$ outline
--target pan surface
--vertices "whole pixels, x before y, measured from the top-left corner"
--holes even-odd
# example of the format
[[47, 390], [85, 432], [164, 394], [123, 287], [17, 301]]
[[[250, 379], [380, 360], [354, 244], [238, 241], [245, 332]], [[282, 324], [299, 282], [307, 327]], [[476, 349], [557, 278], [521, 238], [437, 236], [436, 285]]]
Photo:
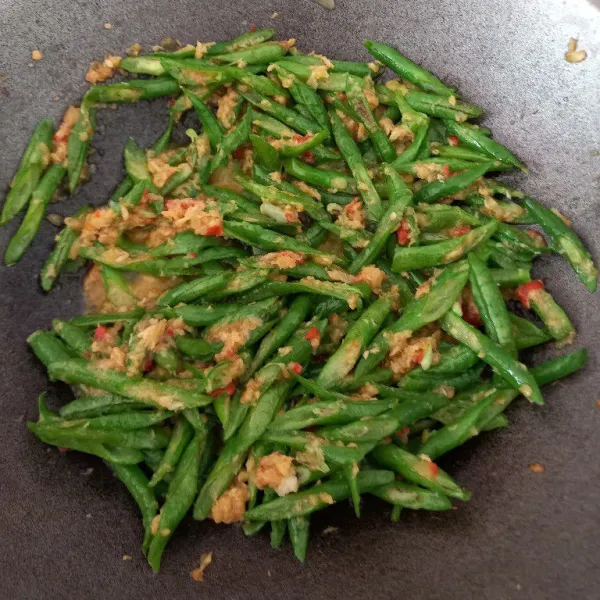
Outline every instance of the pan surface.
[[[520, 402], [509, 410], [510, 428], [485, 435], [455, 452], [441, 464], [474, 494], [472, 501], [444, 514], [405, 513], [399, 524], [390, 523], [388, 506], [368, 499], [359, 522], [348, 507], [335, 507], [316, 519], [306, 565], [299, 564], [288, 549], [271, 550], [266, 535], [247, 540], [238, 528], [185, 522], [167, 549], [160, 575], [154, 577], [140, 553], [141, 525], [135, 507], [122, 486], [98, 460], [74, 453], [62, 456], [27, 433], [24, 422], [36, 416], [36, 396], [49, 387], [46, 375], [26, 348], [25, 337], [35, 329], [48, 327], [52, 317], [75, 315], [80, 309], [79, 276], [64, 276], [57, 290], [44, 297], [36, 279], [57, 230], [45, 221], [37, 241], [16, 268], [0, 267], [0, 441], [0, 597], [8, 599], [195, 598], [377, 598], [598, 599], [600, 582], [600, 421], [599, 296], [587, 293], [563, 260], [544, 258], [538, 272], [572, 317], [580, 334], [574, 346], [589, 346], [592, 356], [586, 370], [546, 390], [544, 408]], [[147, 49], [168, 34], [186, 42], [228, 39], [254, 24], [276, 26], [281, 37], [297, 37], [300, 47], [344, 59], [366, 59], [361, 41], [370, 38], [390, 42], [445, 80], [458, 86], [466, 99], [484, 107], [495, 135], [530, 166], [531, 176], [515, 176], [515, 182], [528, 193], [568, 214], [597, 260], [600, 249], [600, 12], [584, 0], [471, 0], [337, 1], [337, 8], [329, 13], [308, 0], [212, 2], [181, 0], [156, 0], [152, 2], [0, 0], [0, 185], [6, 188], [34, 124], [44, 115], [58, 119], [65, 107], [80, 98], [87, 64], [107, 52], [121, 54], [135, 40]], [[96, 165], [92, 181], [74, 198], [50, 209], [67, 215], [86, 202], [101, 204], [121, 177], [122, 148], [129, 134], [145, 145], [156, 137], [166, 122], [165, 104], [157, 103], [101, 112], [92, 163]], [[589, 58], [579, 65], [568, 64], [563, 57], [569, 37], [578, 37]], [[204, 583], [194, 583], [187, 574], [209, 550], [214, 555]], [[45, 60], [28, 67], [34, 47], [44, 52]], [[0, 231], [1, 252], [16, 225]], [[527, 466], [535, 461], [545, 465], [545, 473], [534, 473]]]

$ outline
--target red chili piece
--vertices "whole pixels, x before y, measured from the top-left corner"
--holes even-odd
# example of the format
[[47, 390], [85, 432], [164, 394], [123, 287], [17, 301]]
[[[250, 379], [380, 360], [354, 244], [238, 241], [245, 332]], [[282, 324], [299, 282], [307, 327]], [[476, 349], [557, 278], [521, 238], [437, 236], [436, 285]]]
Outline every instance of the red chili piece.
[[397, 234], [397, 238], [399, 246], [405, 246], [409, 244], [410, 238], [410, 232], [411, 234], [410, 227], [408, 221], [403, 219], [401, 222], [399, 227], [396, 232]]
[[97, 341], [103, 341], [105, 338], [107, 333], [107, 329], [106, 327], [102, 325], [98, 325], [94, 331], [94, 340]]
[[544, 285], [542, 281], [538, 280], [533, 280], [529, 282], [521, 285], [516, 288], [515, 292], [515, 296], [526, 308], [530, 308], [530, 297], [533, 292], [544, 289]]

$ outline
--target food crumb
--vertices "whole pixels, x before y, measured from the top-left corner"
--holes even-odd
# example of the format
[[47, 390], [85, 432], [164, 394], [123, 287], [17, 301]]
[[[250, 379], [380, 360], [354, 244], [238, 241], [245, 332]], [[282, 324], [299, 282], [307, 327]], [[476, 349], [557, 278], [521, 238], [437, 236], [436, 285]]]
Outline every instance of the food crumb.
[[31, 53], [31, 59], [35, 61], [41, 61], [44, 57], [43, 53], [39, 50], [38, 49], [34, 49]]
[[279, 17], [279, 13], [277, 12], [273, 12], [270, 18], [273, 19], [275, 19]]
[[529, 464], [530, 471], [531, 470], [536, 473], [540, 473], [545, 472], [545, 467], [540, 463], [533, 463]]
[[199, 582], [204, 582], [204, 572], [207, 567], [212, 563], [212, 552], [202, 554], [200, 561], [200, 566], [190, 572], [190, 576], [194, 581]]
[[133, 561], [132, 556], [128, 555], [129, 554], [124, 554], [122, 558], [123, 561]]
[[584, 50], [577, 50], [578, 40], [574, 38], [570, 38], [568, 44], [568, 49], [564, 56], [567, 61], [572, 64], [583, 62], [587, 57], [587, 52]]
[[600, 399], [598, 400], [596, 400], [596, 407], [599, 408], [600, 408]]
[[110, 30], [112, 28], [112, 24], [110, 22], [106, 22], [105, 24], [104, 22], [104, 27], [106, 30]]
[[137, 56], [141, 53], [142, 49], [142, 46], [137, 42], [133, 44], [126, 50], [126, 54], [133, 57]]

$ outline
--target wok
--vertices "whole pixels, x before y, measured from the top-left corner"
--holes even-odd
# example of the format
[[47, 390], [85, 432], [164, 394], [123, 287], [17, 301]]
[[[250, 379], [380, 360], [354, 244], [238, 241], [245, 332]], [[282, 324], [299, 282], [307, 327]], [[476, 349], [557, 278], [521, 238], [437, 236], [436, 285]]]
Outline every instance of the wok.
[[[25, 421], [36, 416], [36, 396], [49, 386], [45, 373], [24, 344], [28, 333], [48, 326], [53, 316], [71, 316], [81, 311], [80, 275], [64, 276], [57, 290], [43, 296], [36, 279], [57, 230], [46, 221], [35, 244], [16, 268], [0, 267], [0, 441], [0, 597], [8, 599], [45, 598], [279, 598], [545, 599], [598, 598], [600, 579], [600, 451], [599, 298], [588, 294], [562, 259], [542, 259], [539, 269], [557, 300], [568, 309], [580, 333], [575, 346], [589, 346], [592, 358], [584, 371], [546, 390], [544, 408], [517, 402], [508, 412], [511, 427], [481, 436], [443, 461], [442, 466], [474, 493], [472, 501], [444, 514], [406, 513], [398, 524], [390, 523], [388, 507], [372, 499], [365, 502], [363, 519], [356, 521], [349, 506], [336, 507], [316, 518], [307, 562], [302, 566], [287, 549], [272, 550], [266, 535], [247, 540], [238, 528], [185, 521], [167, 550], [160, 575], [154, 577], [140, 553], [141, 526], [136, 507], [123, 487], [98, 460], [74, 453], [62, 456], [27, 433]], [[336, 10], [327, 11], [307, 0], [212, 2], [181, 0], [145, 2], [49, 0], [29, 2], [0, 0], [0, 183], [6, 188], [34, 124], [44, 115], [58, 119], [67, 105], [80, 99], [87, 63], [109, 51], [120, 55], [134, 41], [148, 49], [168, 34], [184, 41], [229, 39], [251, 25], [276, 26], [281, 37], [297, 37], [301, 48], [344, 59], [366, 59], [361, 41], [368, 38], [389, 42], [461, 90], [466, 99], [484, 107], [495, 135], [530, 166], [531, 176], [515, 175], [513, 181], [533, 196], [569, 214], [596, 259], [600, 256], [600, 11], [584, 0], [471, 0], [337, 1]], [[121, 178], [122, 147], [130, 134], [143, 146], [156, 138], [166, 121], [165, 105], [157, 102], [101, 111], [95, 144], [93, 179], [76, 196], [50, 209], [67, 215], [86, 202], [101, 204]], [[578, 37], [589, 58], [581, 64], [568, 64], [563, 57], [569, 37]], [[194, 583], [187, 574], [209, 550], [214, 555], [204, 583]], [[34, 47], [43, 51], [45, 60], [28, 67]], [[1, 252], [17, 223], [0, 231]], [[545, 473], [533, 473], [527, 466], [536, 461], [546, 466]], [[50, 386], [60, 395], [65, 388]]]

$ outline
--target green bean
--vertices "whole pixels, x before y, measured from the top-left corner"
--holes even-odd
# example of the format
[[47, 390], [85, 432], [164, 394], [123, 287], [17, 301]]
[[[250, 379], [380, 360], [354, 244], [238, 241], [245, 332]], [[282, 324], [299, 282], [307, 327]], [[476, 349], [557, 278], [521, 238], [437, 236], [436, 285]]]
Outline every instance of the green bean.
[[220, 167], [226, 163], [230, 154], [249, 139], [252, 121], [252, 111], [249, 110], [234, 128], [227, 133], [223, 138], [210, 162], [209, 173], [214, 172], [216, 168]]
[[[328, 72], [327, 78], [318, 78], [311, 86], [322, 91], [341, 92], [345, 92], [349, 76], [347, 72]], [[279, 60], [276, 64], [290, 72], [303, 81], [308, 82], [313, 74], [312, 65], [302, 64], [293, 59], [287, 58]]]
[[252, 90], [241, 92], [242, 96], [254, 106], [282, 122], [289, 127], [301, 133], [306, 134], [315, 129], [315, 123], [311, 120], [304, 117], [295, 111], [282, 105], [267, 97]]
[[207, 54], [210, 56], [214, 56], [228, 52], [230, 52], [248, 48], [269, 40], [275, 34], [275, 30], [271, 28], [265, 28], [247, 32], [227, 42], [219, 42], [208, 47]]
[[421, 158], [421, 154], [424, 150], [428, 151], [427, 135], [429, 130], [429, 126], [426, 122], [415, 131], [415, 136], [413, 142], [391, 163], [393, 168], [402, 173], [413, 173], [414, 163], [412, 162]]
[[452, 103], [449, 98], [417, 91], [411, 91], [405, 95], [406, 101], [410, 106], [413, 109], [434, 117], [453, 119], [459, 122], [467, 117], [478, 117], [483, 114], [483, 110], [477, 106], [460, 102], [456, 102]]
[[89, 103], [119, 103], [123, 102], [128, 103], [143, 100], [151, 100], [160, 97], [174, 95], [180, 91], [178, 82], [169, 76], [164, 76], [150, 79], [135, 79], [124, 82], [102, 85], [96, 85], [92, 86], [85, 96], [85, 100]]
[[[245, 302], [256, 302], [268, 298], [290, 294], [309, 293], [321, 296], [338, 299], [342, 302], [351, 310], [360, 310], [364, 299], [369, 298], [370, 290], [366, 284], [350, 285], [342, 283], [313, 280], [310, 277], [296, 282], [271, 281], [256, 287], [240, 299]], [[338, 309], [340, 305], [336, 303], [334, 308]], [[324, 316], [321, 311], [318, 316]]]
[[374, 262], [382, 252], [388, 239], [399, 226], [404, 214], [406, 207], [412, 204], [412, 194], [410, 190], [402, 180], [392, 168], [387, 165], [383, 168], [387, 179], [389, 201], [388, 206], [378, 225], [376, 230], [368, 245], [358, 256], [352, 263], [348, 269], [350, 273], [356, 274], [365, 266]]
[[208, 248], [221, 245], [218, 238], [201, 236], [196, 234], [191, 231], [185, 231], [177, 234], [152, 250], [148, 249], [147, 253], [154, 257], [174, 256], [184, 254], [197, 253]]
[[415, 202], [424, 202], [431, 203], [456, 193], [462, 190], [473, 183], [487, 172], [492, 163], [486, 162], [469, 170], [457, 175], [448, 178], [443, 181], [436, 181], [427, 183], [416, 192], [415, 197]]
[[417, 208], [417, 219], [421, 232], [434, 232], [462, 225], [476, 226], [481, 225], [481, 220], [476, 216], [456, 206], [440, 204], [419, 204]]
[[149, 487], [154, 487], [176, 468], [176, 466], [185, 449], [188, 445], [194, 434], [194, 429], [185, 418], [179, 416], [176, 421], [171, 438], [160, 463], [154, 471], [153, 475], [149, 483]]
[[154, 572], [158, 572], [163, 551], [174, 531], [192, 505], [197, 491], [202, 453], [206, 451], [207, 439], [207, 433], [198, 432], [188, 444], [183, 453], [176, 468], [168, 489], [164, 504], [161, 508], [157, 522], [154, 526], [156, 531], [151, 540], [148, 553], [148, 561]]
[[472, 253], [468, 257], [470, 272], [470, 282], [474, 301], [477, 306], [487, 334], [490, 338], [501, 346], [512, 356], [517, 356], [517, 351], [512, 333], [512, 326], [504, 299], [490, 271], [482, 260]]
[[[238, 273], [233, 273], [231, 278], [221, 290], [211, 292], [206, 296], [206, 300], [211, 301], [221, 300], [230, 296], [240, 294], [256, 288], [267, 281], [269, 270], [264, 269], [260, 270], [254, 270], [242, 271]], [[217, 275], [213, 277], [219, 277]]]
[[36, 356], [46, 367], [54, 361], [59, 360], [68, 360], [72, 358], [72, 354], [68, 347], [52, 333], [39, 330], [33, 333], [27, 338], [27, 342], [31, 347]]
[[[109, 462], [113, 463], [133, 465], [142, 461], [144, 457], [140, 449], [127, 447], [119, 448], [110, 448], [93, 438], [99, 437], [95, 434], [86, 439], [79, 439], [83, 436], [69, 436], [58, 430], [53, 431], [45, 426], [49, 424], [51, 428], [56, 418], [48, 410], [44, 402], [44, 395], [42, 394], [39, 399], [40, 418], [38, 423], [28, 423], [28, 428], [43, 441], [48, 444], [80, 451], [97, 456]], [[119, 441], [123, 442], [122, 435]], [[113, 435], [111, 441], [115, 440]], [[43, 431], [40, 427], [44, 427]]]
[[227, 441], [198, 496], [194, 510], [194, 518], [201, 520], [207, 518], [215, 501], [227, 488], [237, 472], [241, 468], [248, 449], [264, 432], [273, 418], [278, 408], [284, 400], [291, 386], [291, 382], [283, 381], [269, 388], [259, 399], [256, 405], [251, 408], [237, 433]]
[[61, 426], [70, 427], [72, 422], [73, 425], [88, 427], [91, 430], [104, 430], [131, 431], [148, 428], [154, 425], [162, 423], [174, 414], [169, 411], [142, 411], [125, 412], [99, 416], [91, 418], [61, 423]]
[[[331, 60], [333, 67], [331, 72], [338, 73], [348, 73], [360, 77], [374, 77], [378, 75], [382, 67], [376, 63], [370, 63], [349, 61]], [[312, 66], [325, 64], [322, 58], [315, 55], [306, 55], [298, 53], [296, 54], [291, 54], [286, 57], [286, 61], [292, 61], [299, 64]]]
[[133, 181], [127, 174], [124, 178], [114, 191], [110, 197], [109, 201], [109, 205], [113, 206], [119, 204], [122, 198], [130, 192], [134, 185]]
[[455, 262], [487, 240], [494, 233], [499, 223], [493, 219], [465, 234], [449, 240], [422, 247], [417, 246], [409, 247], [398, 246], [395, 250], [392, 267], [394, 271], [400, 272], [437, 266]]
[[5, 262], [9, 266], [15, 264], [22, 256], [37, 234], [48, 205], [61, 182], [66, 172], [65, 167], [59, 164], [53, 164], [46, 172], [41, 179], [39, 183], [32, 193], [28, 208], [22, 223], [17, 231], [10, 240], [5, 252], [4, 258]]
[[143, 552], [146, 553], [150, 544], [151, 532], [151, 524], [158, 511], [158, 503], [149, 484], [147, 477], [137, 465], [125, 465], [109, 462], [108, 465], [115, 474], [124, 484], [140, 509], [144, 530], [144, 538], [142, 548]]
[[317, 402], [291, 409], [276, 417], [269, 429], [282, 431], [299, 430], [320, 425], [342, 425], [368, 417], [373, 417], [377, 416], [393, 407], [396, 401], [392, 399], [382, 400], [354, 401], [337, 400]]
[[219, 203], [223, 205], [230, 204], [234, 205], [234, 210], [242, 209], [245, 213], [260, 214], [260, 209], [258, 203], [244, 197], [237, 193], [225, 188], [204, 184], [202, 187], [204, 192], [208, 195], [217, 199]]
[[372, 41], [367, 41], [363, 43], [371, 55], [394, 71], [403, 78], [407, 80], [426, 91], [446, 97], [455, 95], [454, 90], [446, 86], [438, 79], [430, 73], [405, 57], [392, 47], [388, 45]]
[[156, 364], [156, 366], [164, 370], [171, 375], [175, 375], [181, 368], [181, 363], [180, 356], [174, 348], [164, 348], [154, 352], [153, 359]]
[[384, 161], [388, 163], [392, 162], [396, 157], [396, 151], [394, 146], [375, 118], [365, 95], [362, 89], [364, 82], [360, 80], [349, 79], [349, 86], [347, 92], [347, 97], [350, 105], [356, 112], [360, 120], [365, 127], [377, 151]]
[[291, 72], [284, 68], [277, 66], [276, 71], [280, 79], [291, 82], [290, 91], [295, 101], [301, 106], [306, 107], [312, 119], [323, 129], [331, 132], [331, 126], [325, 106], [321, 98], [315, 90], [295, 76]]
[[376, 447], [372, 453], [375, 460], [380, 466], [392, 470], [403, 477], [407, 481], [445, 495], [465, 501], [470, 500], [470, 493], [463, 489], [445, 472], [429, 460], [414, 455], [392, 444], [384, 444]]
[[300, 324], [305, 320], [309, 312], [311, 305], [311, 298], [307, 295], [299, 295], [292, 301], [287, 312], [281, 319], [277, 325], [262, 341], [249, 366], [245, 374], [246, 379], [251, 377], [273, 354], [277, 349], [281, 348], [297, 329]]
[[340, 444], [330, 444], [312, 434], [303, 432], [292, 432], [268, 430], [262, 437], [262, 441], [291, 448], [298, 451], [306, 451], [315, 455], [318, 463], [317, 472], [326, 473], [352, 463], [361, 461], [370, 450], [374, 447], [374, 443], [344, 445]]
[[450, 311], [441, 320], [442, 328], [450, 335], [468, 347], [493, 368], [495, 372], [532, 402], [536, 404], [543, 404], [543, 398], [536, 382], [526, 368], [514, 359], [501, 347]]
[[283, 206], [300, 204], [302, 207], [312, 218], [320, 221], [330, 219], [329, 215], [320, 203], [309, 195], [292, 186], [293, 192], [288, 189], [280, 189], [276, 186], [272, 185], [267, 186], [259, 184], [238, 174], [234, 179], [247, 190], [259, 197], [264, 201], [268, 200], [277, 205]]
[[127, 142], [124, 151], [125, 168], [128, 175], [134, 182], [145, 181], [150, 180], [150, 176], [146, 164], [146, 157], [145, 153], [136, 143], [134, 139], [130, 137]]
[[283, 234], [273, 232], [254, 224], [226, 221], [223, 225], [225, 236], [237, 239], [241, 242], [271, 251], [277, 251], [288, 250], [322, 258], [336, 263], [343, 262], [343, 259], [313, 248], [310, 246]]
[[514, 340], [519, 350], [542, 344], [552, 339], [552, 337], [547, 329], [541, 329], [529, 321], [512, 313], [508, 313], [511, 321]]
[[[451, 375], [446, 374], [434, 376], [418, 378], [404, 378], [398, 382], [398, 388], [409, 391], [418, 392], [426, 392], [435, 389], [443, 385], [452, 387], [456, 391], [467, 389], [479, 380], [484, 366], [476, 363], [474, 367], [457, 374]], [[388, 396], [387, 390], [393, 391], [395, 388], [385, 388], [382, 386], [379, 393], [383, 396]]]
[[279, 144], [279, 151], [282, 156], [287, 157], [297, 157], [313, 151], [330, 137], [330, 132], [326, 129], [317, 132], [313, 135], [309, 133], [300, 139], [284, 140]]
[[449, 510], [453, 507], [450, 500], [443, 494], [397, 481], [390, 483], [370, 491], [371, 494], [394, 505], [394, 507], [403, 507], [413, 509], [419, 509], [436, 511]]
[[95, 129], [95, 109], [87, 104], [84, 100], [81, 105], [79, 118], [73, 127], [68, 137], [67, 146], [67, 177], [69, 190], [72, 194], [77, 187], [81, 179], [91, 139]]
[[[296, 178], [316, 186], [329, 190], [343, 191], [352, 194], [358, 192], [357, 184], [353, 179], [342, 173], [320, 169], [310, 166], [295, 158], [291, 158], [284, 161], [284, 167], [286, 172]], [[337, 203], [337, 194], [335, 194], [336, 198]]]
[[234, 64], [236, 63], [255, 64], [262, 64], [274, 62], [282, 58], [287, 53], [287, 49], [284, 45], [277, 42], [265, 42], [267, 43], [257, 44], [245, 49], [235, 50], [235, 51], [214, 55], [213, 60]]
[[489, 161], [489, 155], [482, 153], [465, 146], [439, 145], [432, 148], [432, 155], [448, 158], [476, 162], [485, 162]]
[[188, 90], [183, 90], [192, 104], [201, 123], [203, 131], [207, 134], [212, 149], [216, 150], [223, 138], [225, 131], [222, 125], [213, 113], [203, 101]]
[[[294, 370], [306, 355], [307, 351], [312, 352], [313, 347], [310, 339], [305, 338], [307, 333], [311, 328], [309, 323], [298, 328], [290, 339], [287, 347], [288, 353], [279, 356], [273, 357], [271, 361], [259, 370], [253, 378], [248, 381], [241, 397], [242, 403], [252, 403], [263, 394], [284, 375], [295, 374]], [[317, 335], [317, 341], [324, 333], [326, 321], [316, 321], [314, 325]]]
[[254, 149], [256, 157], [256, 162], [270, 172], [273, 171], [279, 171], [280, 165], [280, 160], [278, 151], [274, 147], [261, 137], [256, 135], [251, 134], [249, 137]]
[[231, 273], [222, 273], [224, 274], [211, 275], [183, 283], [169, 290], [159, 297], [157, 304], [160, 306], [173, 306], [182, 303], [187, 303], [197, 299], [211, 292], [225, 288], [232, 278]]
[[178, 170], [172, 174], [161, 189], [160, 192], [162, 196], [167, 196], [188, 180], [194, 172], [193, 168], [187, 164], [182, 164]]
[[490, 394], [475, 404], [453, 423], [431, 433], [430, 437], [421, 447], [419, 453], [429, 456], [433, 460], [463, 443], [472, 436], [472, 431], [483, 414], [497, 399], [496, 394]]
[[80, 328], [67, 322], [57, 319], [53, 319], [52, 324], [55, 333], [66, 343], [69, 348], [73, 350], [75, 354], [82, 356], [90, 351], [91, 343], [91, 337], [87, 332]]
[[107, 248], [100, 246], [94, 247], [83, 247], [79, 249], [80, 256], [115, 269], [145, 273], [161, 276], [193, 275], [198, 273], [196, 267], [210, 261], [245, 256], [244, 252], [238, 248], [228, 247], [221, 247], [209, 248], [199, 253], [195, 256], [185, 255], [170, 258], [157, 258], [141, 255], [115, 258], [111, 252], [106, 253]]
[[123, 308], [128, 308], [136, 304], [137, 299], [131, 290], [127, 282], [120, 271], [106, 265], [102, 265], [100, 272], [107, 298], [111, 304], [118, 309]]
[[193, 391], [163, 383], [140, 378], [130, 377], [123, 373], [116, 371], [107, 371], [93, 366], [87, 361], [80, 359], [60, 360], [52, 361], [48, 366], [48, 370], [51, 377], [69, 383], [75, 383], [96, 387], [111, 393], [125, 396], [152, 405], [177, 411], [186, 408], [202, 406], [212, 403], [212, 397], [202, 395]]
[[[370, 233], [366, 231], [353, 229], [339, 225], [335, 223], [321, 222], [320, 224], [323, 228], [332, 233], [353, 248], [359, 249], [368, 247], [368, 246], [372, 239], [372, 237]], [[359, 257], [357, 256], [353, 258], [353, 262]]]
[[449, 134], [455, 135], [462, 142], [469, 147], [482, 152], [508, 165], [515, 166], [526, 172], [527, 170], [523, 163], [518, 159], [506, 148], [494, 140], [484, 134], [476, 128], [470, 127], [465, 124], [460, 124], [453, 120], [445, 119], [444, 123]]
[[388, 336], [395, 333], [415, 331], [440, 318], [450, 309], [462, 291], [468, 278], [468, 269], [466, 263], [458, 263], [455, 267], [448, 268], [434, 280], [429, 291], [421, 297], [413, 300], [406, 308], [403, 315], [391, 326], [384, 329], [367, 349], [356, 368], [355, 375], [359, 377], [368, 375], [387, 355], [390, 347]]
[[[120, 62], [119, 67], [130, 73], [142, 74], [156, 76], [164, 75], [166, 71], [161, 62], [161, 56], [146, 55], [142, 56], [130, 56], [123, 58]], [[180, 58], [187, 58], [190, 56], [184, 55]]]
[[[531, 290], [524, 300], [526, 300], [525, 306], [532, 308], [535, 313], [539, 316], [546, 326], [551, 336], [559, 342], [564, 342], [568, 341], [574, 337], [575, 331], [572, 323], [564, 311], [556, 302], [550, 293], [542, 288]], [[532, 284], [524, 284], [524, 287], [541, 282], [534, 281]], [[517, 288], [517, 296], [519, 296], [519, 288]]]
[[[519, 396], [519, 391], [503, 389], [497, 390], [489, 385], [483, 387], [477, 394], [469, 395], [462, 400], [459, 396], [446, 408], [446, 412], [440, 414], [436, 413], [434, 418], [438, 418], [448, 425], [463, 417], [476, 401], [488, 395], [493, 395], [494, 401], [482, 412], [477, 420], [476, 425], [472, 427], [469, 433], [469, 438], [478, 435], [480, 431], [486, 430], [490, 423], [497, 419], [512, 401]], [[544, 385], [569, 375], [575, 372], [587, 363], [587, 351], [583, 349], [572, 352], [559, 358], [541, 363], [530, 370], [538, 385]]]
[[289, 519], [287, 523], [288, 531], [294, 554], [301, 562], [305, 561], [309, 537], [310, 519], [306, 516], [297, 516]]
[[598, 270], [589, 253], [576, 233], [554, 212], [544, 207], [536, 201], [528, 197], [524, 199], [524, 204], [528, 211], [541, 226], [551, 239], [551, 247], [568, 261], [577, 274], [579, 278], [590, 291], [594, 292], [597, 287]]
[[[210, 327], [203, 331], [203, 335], [205, 339], [210, 339], [214, 333], [222, 327], [236, 322], [243, 319], [254, 318], [262, 320], [269, 318], [280, 308], [281, 304], [277, 298], [271, 298], [251, 304], [239, 305], [230, 305], [235, 309], [228, 310], [216, 320], [211, 322]], [[214, 307], [215, 311], [221, 307]]]
[[342, 380], [353, 368], [367, 346], [379, 329], [391, 308], [391, 302], [385, 298], [380, 298], [373, 303], [359, 318], [349, 330], [339, 348], [329, 359], [321, 371], [316, 381], [316, 384], [329, 388]]
[[126, 412], [147, 407], [147, 405], [131, 399], [113, 395], [103, 395], [99, 396], [86, 396], [80, 397], [61, 407], [58, 414], [63, 418], [68, 419], [81, 419], [92, 418], [102, 416], [109, 414]]
[[133, 430], [99, 429], [90, 429], [86, 424], [80, 425], [79, 421], [71, 422], [51, 422], [29, 422], [28, 427], [35, 435], [47, 443], [60, 446], [70, 447], [70, 443], [96, 443], [135, 449], [160, 448], [167, 446], [169, 435], [165, 430], [158, 428], [149, 428]]
[[250, 408], [250, 404], [242, 404], [240, 401], [241, 394], [237, 393], [231, 397], [229, 405], [229, 417], [227, 422], [223, 427], [223, 440], [226, 441], [230, 439], [238, 430], [244, 421]]
[[555, 359], [549, 360], [537, 365], [530, 370], [539, 385], [544, 385], [550, 383], [574, 373], [585, 365], [588, 359], [588, 353], [587, 349], [578, 349]]
[[[268, 520], [272, 521], [308, 515], [333, 503], [348, 498], [350, 494], [350, 489], [347, 483], [342, 481], [329, 481], [315, 486], [301, 492], [294, 493], [253, 508], [245, 513], [245, 518], [252, 521], [259, 520]], [[393, 475], [390, 471], [368, 470], [360, 472], [357, 476], [357, 484], [360, 494], [390, 483], [393, 479]]]
[[43, 119], [36, 126], [29, 141], [21, 160], [18, 170], [11, 183], [10, 188], [5, 200], [0, 218], [0, 226], [5, 225], [26, 206], [38, 184], [48, 160], [52, 145], [53, 126], [51, 120]]
[[283, 520], [278, 521], [273, 521], [271, 524], [271, 548], [279, 548], [283, 541], [287, 528], [287, 521]]
[[177, 336], [175, 341], [177, 349], [181, 351], [184, 354], [196, 360], [203, 360], [210, 359], [219, 351], [223, 344], [216, 345], [201, 339], [184, 336]]
[[490, 268], [489, 270], [496, 284], [501, 287], [514, 287], [531, 281], [531, 273], [529, 269], [525, 268], [514, 268], [510, 269], [504, 268]]
[[318, 429], [315, 434], [331, 442], [354, 443], [378, 442], [397, 431], [399, 422], [394, 410], [390, 410], [377, 416], [363, 418], [357, 421], [342, 425], [332, 426]]
[[330, 111], [329, 114], [335, 140], [357, 183], [357, 187], [365, 204], [369, 219], [375, 222], [379, 222], [384, 213], [381, 200], [371, 180], [370, 176], [358, 149], [350, 134], [339, 117], [335, 112]]

